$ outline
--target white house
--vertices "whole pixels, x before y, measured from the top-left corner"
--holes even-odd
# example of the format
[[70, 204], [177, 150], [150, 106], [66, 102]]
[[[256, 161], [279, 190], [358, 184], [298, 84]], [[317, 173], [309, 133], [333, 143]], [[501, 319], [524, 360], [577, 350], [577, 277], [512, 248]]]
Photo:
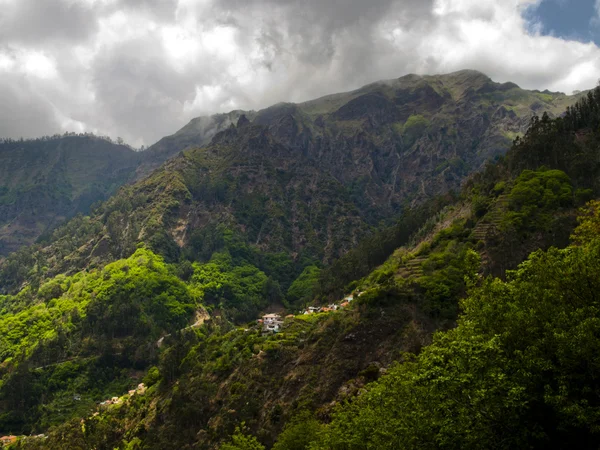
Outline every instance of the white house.
[[279, 314], [267, 314], [262, 317], [263, 323], [263, 332], [278, 332], [283, 324], [283, 320]]

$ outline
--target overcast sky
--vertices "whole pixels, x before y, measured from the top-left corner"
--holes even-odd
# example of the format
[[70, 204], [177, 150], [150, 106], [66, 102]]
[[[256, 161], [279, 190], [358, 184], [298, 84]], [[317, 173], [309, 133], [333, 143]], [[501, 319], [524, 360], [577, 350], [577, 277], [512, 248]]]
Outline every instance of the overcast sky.
[[600, 0], [330, 0], [0, 0], [0, 137], [30, 137], [67, 131], [88, 131], [122, 137], [134, 146], [148, 145], [184, 126], [192, 117], [237, 109], [258, 109], [280, 101], [301, 101], [330, 93], [353, 89], [373, 81], [398, 77], [410, 73], [429, 74], [449, 72], [465, 68], [481, 70], [497, 81], [513, 81], [525, 88], [549, 89], [566, 92], [593, 87], [600, 76], [600, 49], [594, 42], [600, 29]]

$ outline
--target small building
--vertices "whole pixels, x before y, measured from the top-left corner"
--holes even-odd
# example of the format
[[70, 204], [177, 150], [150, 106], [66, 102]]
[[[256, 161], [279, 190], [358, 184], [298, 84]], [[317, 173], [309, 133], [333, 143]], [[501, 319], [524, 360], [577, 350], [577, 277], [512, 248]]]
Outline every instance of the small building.
[[275, 333], [280, 331], [281, 325], [280, 323], [274, 323], [272, 324], [265, 324], [263, 327], [263, 332], [271, 332]]
[[137, 390], [133, 389], [128, 391], [129, 396], [131, 396], [135, 395], [136, 391]]
[[340, 306], [341, 308], [345, 308], [345, 307], [349, 306], [350, 303], [347, 301], [345, 301], [341, 303]]
[[262, 319], [264, 324], [268, 325], [281, 322], [281, 316], [278, 314], [265, 314]]
[[138, 394], [144, 394], [146, 390], [146, 387], [144, 383], [139, 383], [136, 390]]
[[5, 446], [13, 444], [17, 441], [17, 437], [13, 435], [8, 435], [10, 436], [4, 436], [0, 437], [0, 444], [1, 442], [3, 446]]
[[283, 320], [279, 314], [267, 314], [262, 317], [263, 325], [263, 332], [278, 332], [283, 324]]
[[332, 308], [328, 307], [322, 307], [321, 310], [321, 312], [330, 312], [335, 311]]

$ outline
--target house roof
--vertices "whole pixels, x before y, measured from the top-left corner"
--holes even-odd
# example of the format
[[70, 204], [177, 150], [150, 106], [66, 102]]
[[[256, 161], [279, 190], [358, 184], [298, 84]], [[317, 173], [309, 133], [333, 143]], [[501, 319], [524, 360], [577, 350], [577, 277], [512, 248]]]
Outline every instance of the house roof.
[[264, 318], [279, 318], [280, 316], [279, 314], [271, 313], [272, 314], [267, 314], [262, 317]]

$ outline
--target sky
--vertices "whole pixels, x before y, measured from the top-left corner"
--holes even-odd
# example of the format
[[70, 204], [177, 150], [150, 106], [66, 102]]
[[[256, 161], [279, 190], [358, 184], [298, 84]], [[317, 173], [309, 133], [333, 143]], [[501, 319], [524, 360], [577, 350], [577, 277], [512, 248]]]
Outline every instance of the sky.
[[238, 109], [260, 109], [281, 101], [299, 102], [336, 92], [351, 90], [374, 81], [399, 77], [408, 73], [429, 74], [446, 73], [463, 69], [481, 70], [497, 82], [514, 81], [523, 88], [569, 92], [595, 87], [600, 74], [600, 0], [161, 0], [0, 0], [0, 137], [33, 137], [73, 131], [120, 137], [133, 146], [149, 145], [184, 126], [193, 117]]
[[553, 36], [569, 40], [576, 40], [582, 42], [587, 42], [592, 41], [600, 45], [600, 19], [598, 15], [600, 11], [600, 0], [547, 0], [530, 6], [525, 12], [525, 17], [541, 34]]

